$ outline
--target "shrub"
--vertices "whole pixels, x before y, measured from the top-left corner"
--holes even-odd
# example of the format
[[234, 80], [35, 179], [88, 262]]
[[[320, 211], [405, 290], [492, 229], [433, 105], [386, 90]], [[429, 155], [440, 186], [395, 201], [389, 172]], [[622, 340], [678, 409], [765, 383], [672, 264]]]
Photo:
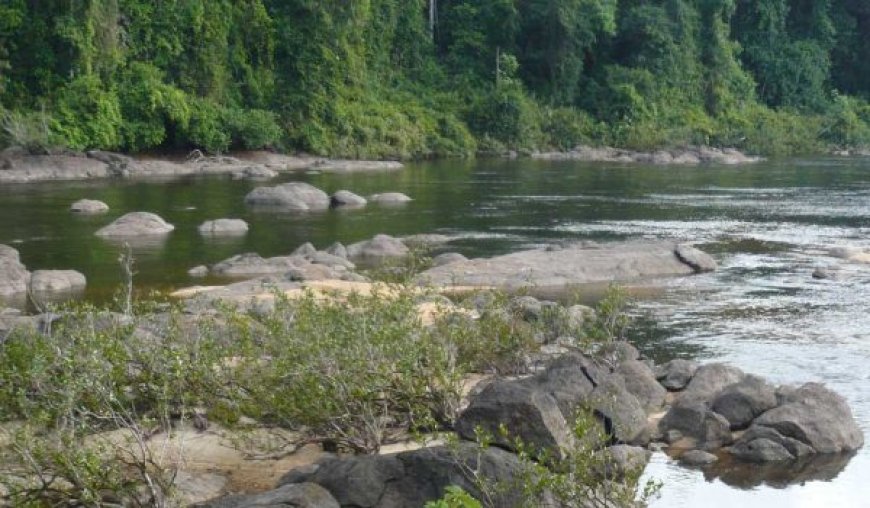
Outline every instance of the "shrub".
[[277, 122], [277, 118], [274, 113], [263, 110], [249, 110], [230, 108], [225, 111], [224, 120], [230, 133], [232, 146], [251, 150], [272, 147], [281, 138], [282, 132]]
[[75, 79], [57, 93], [52, 126], [54, 132], [61, 137], [69, 148], [80, 150], [91, 148], [114, 149], [120, 147], [123, 142], [122, 128], [123, 120], [118, 97], [114, 91], [104, 89], [100, 79], [93, 74]]
[[52, 121], [51, 117], [44, 112], [3, 111], [0, 107], [0, 145], [13, 146], [22, 148], [31, 154], [46, 154], [52, 146], [60, 143], [50, 128]]
[[165, 83], [163, 73], [152, 65], [137, 62], [132, 64], [124, 73], [118, 87], [118, 94], [124, 119], [123, 132], [125, 148], [132, 151], [139, 151], [160, 146], [167, 140], [167, 127], [185, 129], [190, 121], [191, 111], [187, 95], [179, 89]]

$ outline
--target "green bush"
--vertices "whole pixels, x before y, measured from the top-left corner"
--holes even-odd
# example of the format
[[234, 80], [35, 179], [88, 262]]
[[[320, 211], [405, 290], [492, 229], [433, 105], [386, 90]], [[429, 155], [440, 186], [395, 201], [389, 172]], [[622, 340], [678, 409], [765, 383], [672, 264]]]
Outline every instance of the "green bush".
[[115, 149], [121, 146], [123, 142], [122, 126], [123, 120], [118, 96], [114, 91], [106, 90], [100, 79], [95, 75], [87, 75], [74, 80], [57, 93], [53, 115], [53, 131], [64, 140], [67, 147], [80, 150], [92, 148]]
[[282, 132], [277, 122], [277, 117], [273, 112], [262, 110], [248, 110], [231, 108], [226, 110], [224, 114], [224, 120], [230, 133], [232, 146], [249, 150], [261, 149], [274, 146], [281, 138]]
[[167, 140], [167, 128], [186, 129], [192, 114], [187, 95], [182, 91], [165, 83], [163, 72], [151, 65], [137, 62], [131, 65], [124, 73], [118, 87], [118, 94], [124, 121], [123, 125], [124, 147], [133, 152], [159, 147]]

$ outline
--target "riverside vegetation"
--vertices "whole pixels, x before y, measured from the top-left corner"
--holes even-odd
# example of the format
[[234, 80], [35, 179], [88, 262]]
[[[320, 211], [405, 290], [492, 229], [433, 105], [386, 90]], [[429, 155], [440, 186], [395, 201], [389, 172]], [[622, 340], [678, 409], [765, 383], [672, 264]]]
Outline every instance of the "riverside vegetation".
[[[459, 412], [464, 382], [470, 373], [505, 375], [524, 373], [543, 343], [568, 334], [582, 339], [574, 346], [591, 352], [621, 336], [623, 297], [615, 291], [600, 305], [598, 316], [583, 323], [572, 318], [559, 306], [545, 309], [536, 322], [521, 318], [522, 308], [510, 306], [505, 295], [489, 293], [467, 298], [462, 306], [479, 309], [481, 318], [471, 320], [463, 309], [452, 313], [443, 298], [403, 285], [388, 285], [368, 296], [356, 294], [326, 299], [310, 293], [298, 299], [279, 298], [272, 309], [244, 312], [222, 305], [190, 315], [177, 303], [150, 299], [131, 306], [129, 285], [118, 300], [121, 312], [79, 304], [43, 314], [40, 329], [14, 328], [0, 343], [0, 503], [22, 506], [175, 506], [174, 480], [184, 460], [153, 444], [191, 425], [200, 429], [216, 424], [243, 435], [253, 427], [290, 430], [285, 441], [261, 452], [265, 454], [290, 453], [303, 443], [321, 443], [325, 448], [360, 454], [376, 453], [382, 446], [412, 434], [429, 435], [451, 428]], [[518, 454], [524, 473], [521, 487], [527, 499], [537, 499], [544, 490], [557, 490], [568, 507], [600, 495], [603, 503], [635, 501], [639, 470], [626, 471], [617, 481], [605, 469], [611, 460], [598, 450], [602, 437], [584, 440], [588, 449], [571, 460], [537, 457], [531, 448]], [[504, 487], [470, 469], [468, 473], [484, 494], [480, 502], [453, 488], [437, 506], [489, 506]], [[421, 300], [442, 301], [445, 311], [432, 325], [424, 326], [417, 308]], [[590, 416], [577, 419], [577, 436], [602, 432]], [[481, 451], [489, 438], [481, 437]]]
[[7, 1], [0, 8], [0, 108], [2, 142], [37, 154], [55, 147], [135, 151], [200, 148], [212, 152], [269, 147], [338, 157], [409, 158], [546, 149], [568, 150], [580, 144], [608, 144], [638, 149], [700, 145], [726, 146], [760, 154], [791, 154], [862, 148], [870, 144], [870, 67], [870, 46], [865, 35], [870, 11], [863, 0], [530, 0], [377, 0], [345, 1], [203, 0], [156, 2], [143, 0]]

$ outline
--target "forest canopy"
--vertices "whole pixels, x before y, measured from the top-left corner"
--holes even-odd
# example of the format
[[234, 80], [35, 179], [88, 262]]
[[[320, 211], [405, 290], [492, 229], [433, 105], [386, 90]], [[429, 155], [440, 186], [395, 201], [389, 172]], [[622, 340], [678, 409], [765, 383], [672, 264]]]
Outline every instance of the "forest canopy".
[[569, 149], [579, 144], [608, 144], [639, 149], [704, 144], [768, 154], [814, 153], [870, 145], [870, 1], [849, 0], [3, 0], [0, 11], [0, 143], [37, 150], [48, 145], [130, 151], [200, 149], [211, 152], [269, 148], [345, 157], [416, 158], [514, 150]]

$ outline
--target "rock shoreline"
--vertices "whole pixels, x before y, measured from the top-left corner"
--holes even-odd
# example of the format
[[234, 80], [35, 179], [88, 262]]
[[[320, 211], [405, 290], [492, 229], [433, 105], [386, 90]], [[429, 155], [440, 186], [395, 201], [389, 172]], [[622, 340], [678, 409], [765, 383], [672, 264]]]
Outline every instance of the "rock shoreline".
[[14, 150], [0, 151], [0, 184], [31, 183], [46, 181], [86, 180], [112, 178], [170, 178], [201, 175], [229, 175], [236, 179], [264, 180], [273, 178], [284, 172], [314, 171], [347, 173], [352, 172], [384, 171], [401, 170], [404, 164], [396, 161], [336, 160], [309, 156], [285, 155], [268, 152], [246, 152], [230, 156], [205, 156], [197, 152], [186, 160], [180, 161], [143, 157], [135, 157], [111, 152], [91, 151], [86, 153], [66, 152], [54, 155], [27, 155]]
[[747, 155], [733, 148], [691, 147], [680, 149], [660, 150], [649, 152], [637, 151], [607, 147], [579, 146], [569, 151], [532, 153], [531, 158], [540, 160], [563, 161], [567, 160], [593, 162], [636, 163], [659, 165], [678, 165], [689, 166], [703, 164], [721, 164], [728, 165], [749, 164], [761, 161], [761, 157]]

